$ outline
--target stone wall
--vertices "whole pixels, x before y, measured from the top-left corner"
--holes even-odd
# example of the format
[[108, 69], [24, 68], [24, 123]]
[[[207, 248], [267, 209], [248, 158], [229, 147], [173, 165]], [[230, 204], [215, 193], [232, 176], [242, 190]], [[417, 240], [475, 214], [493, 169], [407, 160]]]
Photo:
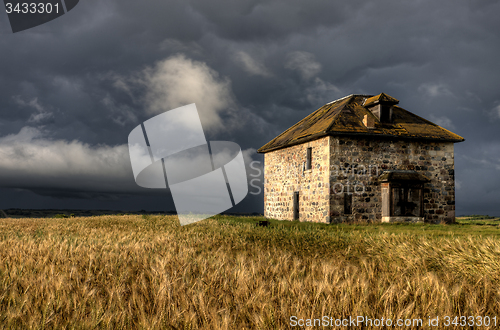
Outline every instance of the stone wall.
[[[381, 214], [382, 206], [381, 190], [377, 178], [385, 170], [415, 170], [430, 179], [430, 183], [425, 183], [423, 192], [424, 212], [424, 221], [433, 223], [454, 221], [455, 215], [454, 166], [454, 145], [450, 142], [430, 142], [406, 140], [394, 140], [381, 138], [351, 137], [330, 137], [330, 151], [331, 155], [330, 168], [330, 216], [332, 222], [354, 222], [358, 221], [379, 222], [383, 219]], [[344, 199], [347, 194], [352, 194], [352, 214], [348, 215], [344, 214]]]
[[[266, 217], [283, 220], [293, 220], [293, 193], [299, 191], [299, 221], [305, 221], [324, 222], [329, 221], [328, 215], [330, 210], [329, 201], [329, 148], [330, 137], [325, 137], [314, 141], [271, 152], [265, 153], [264, 184], [264, 213]], [[312, 170], [305, 170], [306, 155], [308, 147], [312, 147]]]
[[[345, 136], [346, 137], [326, 137], [299, 145], [265, 153], [264, 212], [266, 217], [284, 220], [293, 220], [293, 193], [299, 191], [299, 221], [330, 222], [355, 222], [359, 221], [378, 222], [382, 220], [382, 208], [381, 191], [378, 176], [385, 170], [415, 170], [432, 180], [424, 185], [424, 222], [454, 222], [455, 212], [454, 171], [454, 147], [452, 142], [433, 142]], [[304, 170], [306, 159], [306, 149], [312, 146], [312, 170]], [[352, 195], [352, 214], [344, 214], [344, 200], [348, 195]]]

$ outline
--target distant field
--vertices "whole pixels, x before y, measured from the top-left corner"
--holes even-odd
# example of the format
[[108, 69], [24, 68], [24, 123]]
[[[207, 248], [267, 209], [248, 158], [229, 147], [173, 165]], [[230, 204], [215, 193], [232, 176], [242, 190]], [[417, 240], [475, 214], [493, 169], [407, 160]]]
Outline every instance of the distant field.
[[[394, 224], [334, 225], [272, 221], [266, 226], [256, 226], [264, 218], [219, 216], [181, 228], [175, 216], [124, 215], [114, 216], [59, 218], [32, 218], [0, 219], [0, 328], [25, 329], [118, 329], [129, 328], [152, 329], [298, 329], [290, 325], [290, 318], [304, 319], [328, 316], [334, 319], [361, 316], [374, 319], [423, 319], [425, 329], [429, 318], [439, 316], [441, 326], [445, 316], [490, 316], [490, 326], [479, 329], [500, 328], [500, 218], [477, 220], [459, 218], [456, 225]], [[459, 322], [445, 329], [462, 329]], [[413, 325], [403, 329], [419, 328]], [[497, 326], [492, 325], [495, 316]]]
[[472, 225], [481, 226], [500, 226], [500, 219], [499, 217], [481, 216], [463, 216], [465, 217], [460, 217], [456, 218], [456, 221], [460, 224]]

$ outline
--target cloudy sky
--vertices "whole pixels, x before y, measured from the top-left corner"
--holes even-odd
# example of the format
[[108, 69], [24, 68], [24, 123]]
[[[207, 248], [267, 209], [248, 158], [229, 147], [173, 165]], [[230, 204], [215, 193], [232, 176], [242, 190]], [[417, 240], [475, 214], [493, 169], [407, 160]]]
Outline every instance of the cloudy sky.
[[[416, 1], [230, 0], [155, 1], [117, 0], [82, 0], [72, 11], [49, 23], [13, 34], [6, 13], [0, 14], [0, 208], [90, 208], [136, 210], [173, 210], [172, 199], [168, 191], [139, 188], [134, 182], [128, 153], [127, 138], [131, 130], [142, 122], [164, 111], [195, 102], [198, 108], [207, 139], [235, 141], [243, 149], [247, 163], [264, 159], [254, 151], [296, 122], [329, 101], [354, 93], [375, 94], [384, 92], [400, 100], [400, 106], [465, 137], [466, 141], [455, 145], [457, 214], [500, 214], [500, 35], [500, 2], [485, 0]], [[263, 212], [262, 195], [249, 195], [234, 211]], [[258, 176], [258, 170], [249, 169], [249, 174]]]

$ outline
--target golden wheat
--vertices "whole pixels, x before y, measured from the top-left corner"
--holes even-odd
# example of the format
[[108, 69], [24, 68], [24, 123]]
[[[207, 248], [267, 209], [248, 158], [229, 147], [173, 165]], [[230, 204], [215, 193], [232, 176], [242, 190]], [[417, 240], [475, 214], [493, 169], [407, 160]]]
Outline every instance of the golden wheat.
[[[3, 328], [60, 329], [285, 329], [292, 328], [290, 318], [311, 319], [324, 317], [343, 318], [362, 316], [380, 319], [422, 319], [426, 325], [429, 317], [460, 316], [500, 316], [500, 243], [494, 239], [478, 237], [460, 238], [441, 238], [403, 234], [366, 234], [346, 231], [302, 230], [280, 226], [264, 228], [251, 224], [209, 219], [193, 225], [180, 227], [174, 216], [103, 216], [87, 218], [52, 219], [0, 219], [0, 324]], [[418, 326], [403, 327], [412, 330]]]

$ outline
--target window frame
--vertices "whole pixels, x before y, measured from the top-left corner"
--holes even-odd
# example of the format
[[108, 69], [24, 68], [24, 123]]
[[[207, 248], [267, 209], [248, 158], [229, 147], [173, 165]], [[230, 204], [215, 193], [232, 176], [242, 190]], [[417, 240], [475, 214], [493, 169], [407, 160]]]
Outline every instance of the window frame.
[[305, 170], [312, 170], [312, 147], [308, 147], [306, 150], [306, 161]]
[[[389, 216], [392, 217], [400, 216], [404, 217], [406, 216], [419, 217], [423, 217], [423, 184], [409, 183], [391, 183], [389, 186]], [[403, 203], [408, 203], [408, 200], [410, 189], [417, 190], [419, 191], [419, 206], [417, 211], [417, 215], [406, 215], [406, 207], [405, 205], [401, 206], [401, 211], [402, 211], [400, 215], [396, 215], [396, 202], [403, 201]], [[395, 200], [394, 195], [394, 189], [403, 189], [403, 199], [400, 198], [398, 201]]]

